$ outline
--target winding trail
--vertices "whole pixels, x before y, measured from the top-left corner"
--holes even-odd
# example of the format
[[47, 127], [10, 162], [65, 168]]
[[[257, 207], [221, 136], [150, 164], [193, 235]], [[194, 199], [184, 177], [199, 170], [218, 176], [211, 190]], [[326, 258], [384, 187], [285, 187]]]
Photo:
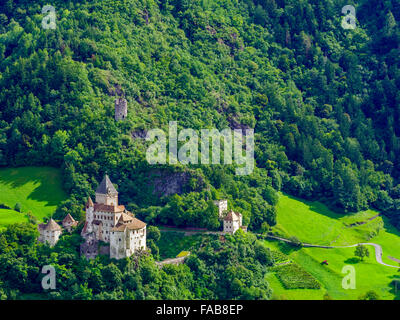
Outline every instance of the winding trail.
[[[396, 266], [388, 264], [382, 261], [382, 257], [383, 253], [382, 247], [378, 244], [374, 243], [362, 243], [346, 246], [327, 246], [304, 243], [303, 242], [303, 246], [306, 247], [327, 248], [325, 249], [338, 248], [349, 248], [358, 246], [359, 244], [364, 245], [369, 245], [374, 247], [375, 249], [375, 256], [376, 260], [378, 263], [383, 265], [389, 267], [400, 269], [400, 266]], [[280, 237], [269, 235], [266, 237], [282, 241], [289, 243], [293, 243], [291, 240]]]

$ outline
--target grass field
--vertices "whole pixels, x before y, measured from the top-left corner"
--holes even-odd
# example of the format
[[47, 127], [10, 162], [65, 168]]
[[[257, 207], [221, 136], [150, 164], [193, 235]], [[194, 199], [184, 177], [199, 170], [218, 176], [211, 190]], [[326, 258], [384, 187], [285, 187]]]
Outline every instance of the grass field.
[[[361, 262], [353, 256], [355, 248], [337, 248], [333, 249], [313, 248], [295, 249], [289, 245], [276, 241], [266, 241], [267, 246], [286, 255], [315, 277], [322, 285], [321, 289], [302, 289], [286, 290], [275, 273], [268, 275], [267, 279], [274, 291], [274, 296], [278, 298], [291, 299], [322, 299], [326, 291], [333, 299], [355, 299], [369, 290], [373, 290], [379, 294], [381, 299], [400, 300], [400, 288], [395, 289], [391, 283], [394, 279], [400, 279], [399, 269], [392, 268], [378, 264], [375, 259], [375, 252], [373, 247], [369, 246], [370, 257]], [[304, 201], [281, 194], [278, 208], [277, 225], [273, 230], [286, 237], [291, 236], [296, 236], [303, 242], [327, 245], [349, 245], [366, 241], [376, 243], [383, 247], [383, 261], [392, 265], [397, 265], [388, 256], [400, 259], [400, 234], [385, 218], [379, 217], [371, 221], [367, 220], [378, 213], [371, 210], [345, 216], [333, 212], [321, 203]], [[342, 285], [343, 276], [342, 270], [345, 265], [352, 265], [356, 272], [356, 289], [343, 290]], [[353, 227], [348, 227], [352, 222], [369, 221], [365, 224]], [[321, 265], [323, 260], [328, 260], [328, 265]]]
[[[40, 221], [49, 216], [54, 212], [60, 202], [66, 199], [66, 195], [62, 188], [61, 181], [61, 176], [58, 169], [47, 167], [23, 167], [21, 168], [14, 168], [0, 169], [0, 202], [13, 209], [16, 203], [21, 203], [21, 211], [25, 213], [29, 211]], [[25, 221], [23, 215], [12, 210], [0, 210], [0, 228], [8, 224]]]
[[180, 253], [190, 251], [191, 247], [197, 243], [202, 241], [203, 237], [209, 237], [206, 235], [198, 235], [186, 236], [182, 233], [176, 232], [161, 232], [161, 237], [157, 244], [160, 251], [160, 255], [161, 259], [176, 258]]
[[380, 225], [383, 225], [382, 218], [379, 217], [363, 225], [351, 228], [347, 227], [351, 224], [360, 221], [368, 221], [368, 219], [379, 213], [371, 210], [346, 215], [335, 213], [321, 203], [315, 202], [304, 201], [300, 199], [282, 194], [280, 194], [277, 209], [277, 225], [273, 229], [274, 232], [285, 237], [292, 236], [296, 236], [303, 242], [314, 244], [327, 245], [350, 245], [361, 241], [365, 241], [371, 233], [378, 229]]
[[13, 210], [4, 209], [0, 209], [0, 231], [4, 229], [7, 225], [15, 223], [25, 222], [29, 221], [26, 215], [22, 213], [17, 212]]

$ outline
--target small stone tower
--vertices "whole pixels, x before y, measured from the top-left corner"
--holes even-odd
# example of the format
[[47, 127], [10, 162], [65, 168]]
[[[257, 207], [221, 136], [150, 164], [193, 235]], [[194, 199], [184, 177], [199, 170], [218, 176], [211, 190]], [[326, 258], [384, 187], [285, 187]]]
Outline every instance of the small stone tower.
[[228, 209], [228, 201], [226, 200], [215, 200], [214, 203], [218, 208], [219, 210], [219, 217], [222, 218], [224, 217], [224, 215]]
[[115, 119], [116, 121], [120, 121], [126, 119], [127, 115], [127, 100], [123, 98], [117, 98], [115, 101]]

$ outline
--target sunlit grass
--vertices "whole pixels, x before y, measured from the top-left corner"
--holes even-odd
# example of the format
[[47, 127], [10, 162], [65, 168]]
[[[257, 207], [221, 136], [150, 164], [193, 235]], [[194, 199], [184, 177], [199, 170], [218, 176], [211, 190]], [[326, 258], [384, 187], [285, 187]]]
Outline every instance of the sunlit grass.
[[58, 169], [47, 167], [24, 167], [20, 168], [9, 168], [0, 170], [0, 203], [4, 204], [13, 209], [17, 203], [21, 203], [21, 211], [25, 213], [30, 211], [39, 221], [43, 221], [43, 218], [48, 217], [56, 210], [58, 204], [66, 198], [66, 194], [62, 188], [61, 175]]

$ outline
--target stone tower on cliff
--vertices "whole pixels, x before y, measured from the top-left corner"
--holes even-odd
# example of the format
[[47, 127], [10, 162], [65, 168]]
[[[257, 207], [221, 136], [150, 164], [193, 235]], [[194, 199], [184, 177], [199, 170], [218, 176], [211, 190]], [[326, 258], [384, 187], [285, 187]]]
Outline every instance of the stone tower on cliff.
[[120, 121], [126, 119], [127, 115], [127, 100], [123, 98], [116, 98], [115, 103], [115, 119], [116, 121]]

